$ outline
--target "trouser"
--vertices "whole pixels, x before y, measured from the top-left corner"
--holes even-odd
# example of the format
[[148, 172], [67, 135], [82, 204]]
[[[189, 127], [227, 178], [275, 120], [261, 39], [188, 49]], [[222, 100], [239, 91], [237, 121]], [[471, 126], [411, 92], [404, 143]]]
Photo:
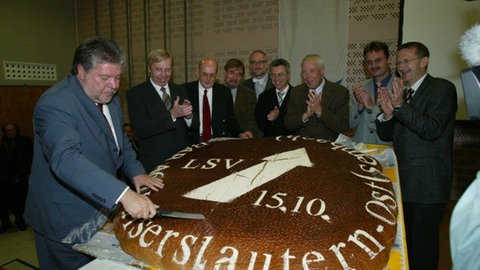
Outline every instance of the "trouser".
[[410, 203], [403, 202], [404, 212], [404, 219], [406, 234], [406, 238], [408, 254], [409, 269], [414, 270], [426, 270], [424, 269], [434, 270], [438, 269], [439, 255], [439, 229], [442, 218], [445, 211], [446, 203], [436, 204]]
[[24, 221], [23, 217], [26, 199], [28, 186], [27, 181], [22, 181], [18, 183], [11, 179], [9, 179], [6, 185], [3, 186], [0, 198], [0, 218], [2, 223], [9, 224], [10, 222], [10, 211], [15, 217], [15, 223], [18, 225], [24, 225]]
[[73, 244], [62, 243], [50, 240], [35, 232], [35, 243], [40, 269], [51, 270], [76, 270], [87, 264], [93, 260], [94, 258], [73, 249]]

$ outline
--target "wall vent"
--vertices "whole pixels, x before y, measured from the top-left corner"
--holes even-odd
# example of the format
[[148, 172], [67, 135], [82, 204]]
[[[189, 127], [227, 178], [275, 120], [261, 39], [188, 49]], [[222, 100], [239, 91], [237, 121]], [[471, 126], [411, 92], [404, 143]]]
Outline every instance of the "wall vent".
[[31, 63], [10, 61], [4, 61], [3, 64], [4, 71], [4, 75], [6, 80], [27, 80], [56, 81], [57, 79], [56, 65], [54, 64]]

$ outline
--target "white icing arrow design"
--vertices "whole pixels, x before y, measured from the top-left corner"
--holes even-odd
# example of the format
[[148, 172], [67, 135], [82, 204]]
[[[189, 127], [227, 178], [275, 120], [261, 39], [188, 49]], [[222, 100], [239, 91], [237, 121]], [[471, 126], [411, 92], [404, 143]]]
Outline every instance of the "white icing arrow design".
[[235, 173], [203, 186], [195, 189], [183, 195], [183, 197], [201, 200], [206, 200], [225, 203], [230, 202], [248, 192], [274, 179], [298, 166], [311, 167], [314, 165], [309, 158], [305, 148], [299, 148], [299, 149], [288, 151], [263, 158], [265, 161], [251, 167]]

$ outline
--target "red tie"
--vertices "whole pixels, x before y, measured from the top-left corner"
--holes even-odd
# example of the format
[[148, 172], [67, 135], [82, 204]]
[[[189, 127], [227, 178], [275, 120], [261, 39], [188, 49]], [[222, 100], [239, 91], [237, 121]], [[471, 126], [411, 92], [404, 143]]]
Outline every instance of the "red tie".
[[208, 99], [207, 94], [207, 89], [204, 90], [203, 103], [203, 128], [202, 141], [205, 142], [211, 139], [211, 123], [210, 108]]

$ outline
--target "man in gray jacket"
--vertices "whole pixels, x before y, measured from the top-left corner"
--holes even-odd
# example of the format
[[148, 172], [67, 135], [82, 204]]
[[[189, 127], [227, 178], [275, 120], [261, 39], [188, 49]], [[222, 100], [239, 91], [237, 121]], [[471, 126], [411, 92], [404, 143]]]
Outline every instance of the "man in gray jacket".
[[386, 43], [378, 41], [373, 41], [366, 45], [363, 52], [365, 69], [369, 72], [371, 77], [358, 86], [352, 91], [352, 95], [350, 99], [349, 109], [350, 117], [350, 127], [355, 129], [354, 141], [358, 143], [375, 144], [391, 144], [391, 142], [387, 142], [380, 139], [377, 135], [375, 121], [377, 116], [381, 111], [378, 100], [378, 87], [385, 87], [390, 91], [392, 88], [392, 80], [393, 76], [389, 68], [390, 60], [390, 56], [388, 47]]

